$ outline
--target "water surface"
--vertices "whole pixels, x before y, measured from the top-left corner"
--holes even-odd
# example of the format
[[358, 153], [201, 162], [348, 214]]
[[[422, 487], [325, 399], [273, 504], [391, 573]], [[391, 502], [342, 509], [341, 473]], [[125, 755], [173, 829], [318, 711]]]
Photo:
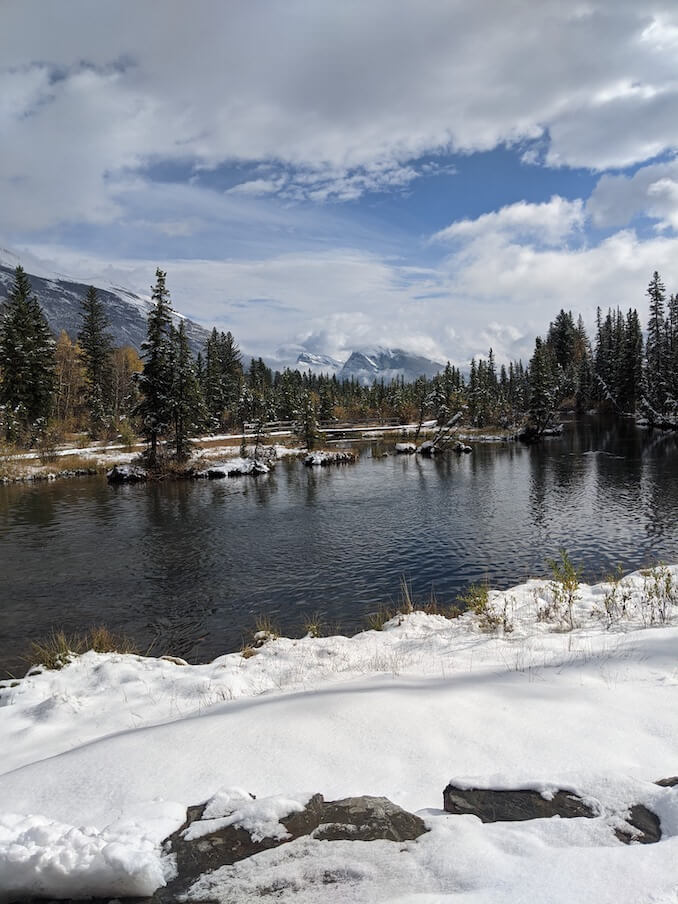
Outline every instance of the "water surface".
[[45, 635], [55, 626], [76, 632], [100, 622], [132, 636], [141, 647], [203, 660], [242, 646], [259, 614], [267, 614], [286, 632], [298, 631], [313, 614], [345, 631], [359, 630], [367, 613], [397, 598], [400, 578], [406, 575], [416, 596], [450, 602], [471, 582], [487, 578], [494, 587], [506, 587], [532, 576], [548, 574], [546, 561], [565, 547], [589, 580], [599, 579], [620, 563], [627, 571], [660, 559], [678, 561], [678, 444], [676, 435], [646, 434], [632, 425], [590, 420], [567, 424], [563, 436], [533, 448], [515, 444], [475, 444], [472, 456], [449, 455], [432, 460], [406, 456], [379, 457], [388, 445], [367, 444], [357, 465], [310, 470], [297, 461], [281, 461], [272, 474], [257, 478], [109, 487], [104, 478], [61, 480], [48, 484], [0, 486], [0, 673], [17, 670], [29, 639]]

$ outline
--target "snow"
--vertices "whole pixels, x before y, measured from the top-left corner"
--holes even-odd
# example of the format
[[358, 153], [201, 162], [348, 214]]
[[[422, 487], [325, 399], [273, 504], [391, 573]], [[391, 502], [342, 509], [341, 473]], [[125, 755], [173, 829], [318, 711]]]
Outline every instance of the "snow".
[[183, 833], [184, 840], [191, 841], [228, 826], [232, 826], [243, 829], [249, 833], [253, 841], [258, 842], [266, 838], [282, 840], [290, 836], [280, 821], [293, 813], [303, 811], [314, 793], [283, 795], [274, 795], [254, 800], [245, 790], [238, 788], [227, 788], [219, 791], [208, 801], [201, 820], [196, 820]]
[[[653, 577], [639, 572], [622, 580], [612, 606], [612, 585], [579, 586], [571, 609], [575, 630], [565, 630], [566, 616], [547, 581], [533, 581], [490, 596], [490, 610], [498, 617], [491, 632], [484, 617], [470, 613], [454, 620], [418, 612], [397, 616], [382, 630], [346, 637], [271, 639], [248, 658], [233, 652], [202, 666], [133, 655], [86, 653], [56, 672], [37, 669], [0, 690], [0, 899], [11, 894], [98, 895], [148, 894], [171, 876], [172, 864], [160, 842], [184, 823], [186, 806], [209, 801], [202, 822], [230, 820], [256, 834], [280, 832], [280, 820], [309, 798], [293, 789], [322, 793], [329, 800], [360, 794], [383, 795], [423, 817], [431, 831], [414, 842], [330, 842], [301, 838], [198, 879], [190, 895], [222, 901], [333, 902], [574, 902], [581, 904], [675, 903], [678, 886], [678, 788], [658, 787], [653, 781], [678, 773], [678, 607], [672, 598], [662, 606], [653, 597]], [[559, 788], [576, 792], [594, 802], [597, 818], [483, 824], [474, 816], [450, 816], [441, 811], [443, 789], [450, 778], [457, 784], [502, 788], [531, 787], [547, 795]], [[661, 818], [663, 839], [655, 845], [621, 845], [613, 834], [631, 804], [643, 803]], [[678, 583], [677, 566], [664, 573]]]
[[143, 827], [132, 823], [100, 832], [94, 827], [76, 827], [38, 816], [21, 816], [9, 813], [0, 816], [0, 891], [5, 894], [25, 894], [61, 896], [87, 894], [150, 895], [171, 875], [171, 863], [162, 860], [156, 844], [145, 837]]

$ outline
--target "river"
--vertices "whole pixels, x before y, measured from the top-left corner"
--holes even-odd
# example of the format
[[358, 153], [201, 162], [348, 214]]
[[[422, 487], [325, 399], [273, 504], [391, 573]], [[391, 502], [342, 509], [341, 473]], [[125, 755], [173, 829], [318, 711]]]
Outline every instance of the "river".
[[237, 648], [249, 639], [257, 616], [266, 615], [285, 633], [298, 633], [312, 616], [347, 633], [362, 628], [367, 613], [397, 600], [402, 576], [410, 583], [414, 597], [425, 601], [433, 591], [441, 602], [450, 603], [471, 582], [487, 579], [494, 588], [508, 587], [531, 576], [548, 576], [547, 560], [565, 548], [588, 580], [598, 580], [620, 564], [626, 572], [658, 560], [678, 561], [678, 439], [675, 434], [648, 434], [631, 424], [589, 418], [567, 423], [562, 436], [531, 447], [510, 443], [475, 444], [471, 456], [445, 455], [435, 459], [393, 455], [387, 440], [364, 444], [356, 465], [309, 469], [298, 460], [282, 460], [270, 475], [205, 482], [172, 482], [111, 488], [102, 477], [0, 487], [0, 673], [18, 673], [29, 642], [57, 627], [76, 632], [100, 623], [131, 636], [142, 650], [180, 655], [197, 662]]

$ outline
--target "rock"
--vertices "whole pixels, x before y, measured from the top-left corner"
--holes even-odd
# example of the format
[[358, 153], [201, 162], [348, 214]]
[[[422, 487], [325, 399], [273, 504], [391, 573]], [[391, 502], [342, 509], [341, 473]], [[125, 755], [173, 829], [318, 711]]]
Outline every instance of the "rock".
[[655, 784], [659, 786], [666, 787], [673, 787], [678, 785], [678, 776], [672, 776], [672, 777], [661, 779], [656, 781]]
[[416, 453], [416, 445], [413, 443], [406, 442], [408, 443], [396, 443], [395, 448], [396, 454], [406, 454], [408, 455]]
[[315, 839], [328, 841], [347, 840], [372, 841], [381, 839], [399, 842], [416, 839], [428, 830], [421, 818], [404, 810], [384, 797], [376, 797], [362, 796], [324, 803], [321, 814], [322, 824], [312, 833]]
[[402, 809], [384, 797], [358, 797], [326, 802], [321, 794], [314, 794], [305, 808], [279, 820], [288, 833], [286, 838], [267, 837], [255, 842], [245, 829], [229, 826], [187, 842], [185, 834], [190, 825], [202, 820], [206, 804], [188, 808], [186, 823], [165, 842], [165, 848], [176, 857], [177, 876], [147, 900], [149, 904], [166, 904], [177, 901], [179, 897], [199, 875], [226, 865], [230, 865], [265, 850], [271, 849], [305, 836], [324, 841], [349, 840], [367, 841], [384, 839], [397, 842], [415, 839], [428, 830], [420, 818]]
[[630, 807], [626, 820], [628, 827], [615, 828], [614, 833], [618, 840], [625, 844], [637, 843], [648, 844], [659, 842], [662, 836], [660, 820], [653, 812], [643, 805], [638, 804]]
[[429, 457], [435, 455], [439, 451], [433, 442], [429, 440], [422, 443], [416, 450], [417, 454], [424, 455], [422, 456]]
[[448, 813], [476, 815], [483, 822], [518, 821], [557, 816], [564, 818], [582, 817], [592, 818], [597, 815], [591, 806], [572, 793], [558, 790], [548, 800], [538, 791], [526, 790], [462, 789], [450, 784], [443, 791], [444, 809]]
[[348, 451], [326, 452], [320, 451], [307, 455], [304, 460], [304, 464], [309, 467], [316, 466], [320, 466], [324, 467], [333, 464], [353, 463], [356, 459], [355, 453]]
[[459, 441], [454, 445], [454, 452], [457, 454], [469, 454], [473, 451], [471, 447]]
[[114, 465], [113, 469], [107, 472], [107, 479], [109, 483], [134, 483], [146, 481], [148, 477], [147, 472], [142, 468], [129, 465]]
[[267, 837], [255, 842], [245, 829], [232, 826], [227, 826], [207, 835], [188, 841], [184, 837], [187, 828], [201, 819], [206, 805], [188, 808], [186, 823], [168, 839], [171, 851], [175, 855], [179, 879], [183, 880], [192, 879], [203, 873], [223, 866], [232, 864], [262, 851], [276, 847], [303, 835], [309, 835], [320, 825], [322, 808], [324, 800], [321, 794], [315, 794], [302, 811], [280, 819], [289, 836], [281, 839]]

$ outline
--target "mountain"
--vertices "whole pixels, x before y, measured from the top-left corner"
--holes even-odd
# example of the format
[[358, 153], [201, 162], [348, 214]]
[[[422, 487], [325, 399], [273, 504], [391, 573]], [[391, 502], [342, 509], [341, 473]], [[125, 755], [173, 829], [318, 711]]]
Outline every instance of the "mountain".
[[298, 355], [296, 362], [295, 368], [301, 371], [307, 370], [317, 374], [327, 374], [332, 375], [338, 373], [342, 367], [342, 363], [327, 355], [321, 355], [308, 352], [303, 352]]
[[[64, 329], [73, 340], [80, 330], [82, 321], [80, 303], [87, 293], [88, 285], [59, 278], [48, 278], [28, 274], [32, 288], [42, 307], [51, 329], [57, 335]], [[153, 305], [150, 299], [143, 298], [125, 289], [117, 287], [102, 289], [97, 287], [98, 296], [105, 306], [110, 323], [109, 331], [116, 346], [129, 345], [140, 351], [142, 341], [146, 339], [147, 315]], [[208, 330], [178, 313], [173, 318], [176, 323], [184, 321], [189, 343], [194, 353], [203, 350]], [[0, 264], [0, 303], [6, 299], [14, 281], [14, 268]]]
[[431, 378], [444, 369], [445, 365], [422, 356], [415, 355], [398, 348], [369, 347], [354, 351], [336, 375], [341, 379], [354, 378], [363, 384], [370, 384], [374, 379], [383, 380], [387, 383], [396, 378], [402, 377], [406, 382], [412, 382], [422, 375]]

